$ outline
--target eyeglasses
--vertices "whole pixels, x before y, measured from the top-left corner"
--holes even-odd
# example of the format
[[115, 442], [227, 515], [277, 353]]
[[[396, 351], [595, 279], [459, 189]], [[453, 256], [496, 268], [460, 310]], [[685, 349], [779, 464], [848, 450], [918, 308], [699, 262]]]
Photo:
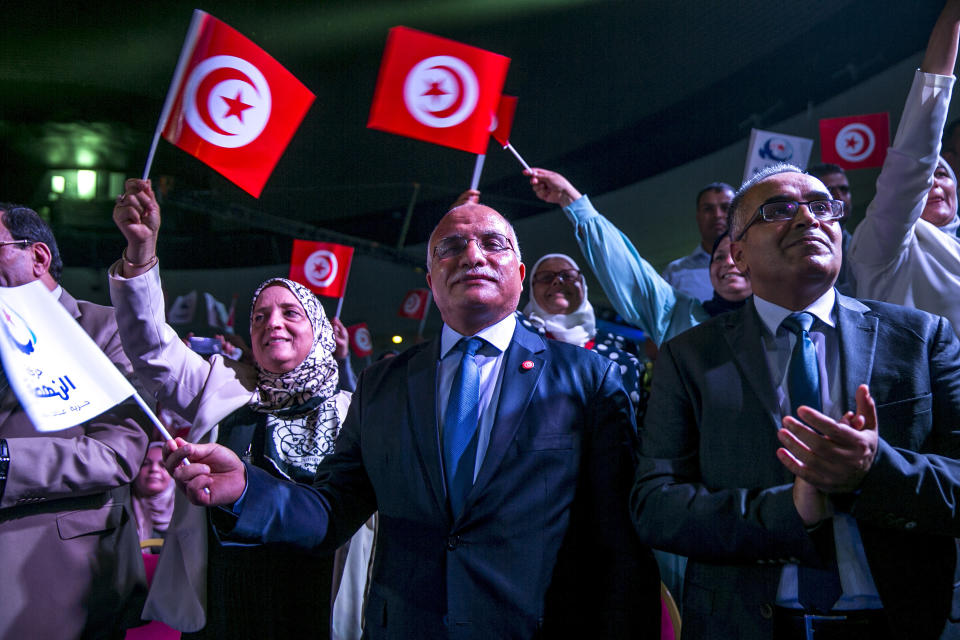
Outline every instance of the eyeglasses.
[[838, 220], [844, 217], [844, 203], [839, 200], [828, 199], [804, 202], [792, 201], [782, 201], [765, 203], [758, 208], [757, 212], [736, 238], [737, 241], [741, 240], [748, 229], [760, 219], [766, 222], [775, 222], [792, 220], [799, 210], [800, 205], [806, 205], [809, 211], [818, 221], [825, 222]]
[[500, 233], [488, 233], [476, 238], [470, 238], [462, 236], [451, 236], [441, 239], [434, 248], [434, 256], [441, 260], [455, 257], [460, 255], [464, 252], [471, 241], [476, 243], [480, 251], [485, 255], [496, 254], [513, 250], [511, 241]]
[[0, 241], [0, 248], [11, 245], [17, 245], [24, 246], [28, 245], [33, 244], [33, 241], [25, 239], [20, 240], [6, 241]]
[[581, 278], [581, 271], [574, 269], [568, 269], [559, 271], [539, 271], [534, 275], [532, 279], [535, 284], [550, 284], [555, 280], [559, 279], [561, 283], [570, 282], [579, 282]]

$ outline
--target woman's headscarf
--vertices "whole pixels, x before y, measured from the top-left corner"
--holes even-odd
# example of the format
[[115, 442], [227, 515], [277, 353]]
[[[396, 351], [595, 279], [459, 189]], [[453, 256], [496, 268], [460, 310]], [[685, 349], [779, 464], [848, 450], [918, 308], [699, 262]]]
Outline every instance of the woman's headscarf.
[[577, 309], [567, 314], [552, 314], [547, 312], [537, 303], [533, 290], [533, 279], [542, 263], [546, 260], [552, 258], [559, 258], [569, 262], [573, 269], [579, 270], [577, 263], [567, 254], [551, 253], [543, 256], [535, 263], [531, 271], [531, 281], [530, 298], [528, 304], [524, 307], [523, 312], [535, 326], [542, 326], [549, 336], [561, 341], [579, 346], [583, 346], [596, 335], [596, 323], [594, 310], [588, 300], [586, 281], [581, 277], [583, 297], [581, 304]]
[[[136, 520], [139, 539], [142, 541], [154, 537], [157, 532], [166, 532], [172, 516], [174, 506], [175, 484], [172, 477], [164, 490], [153, 496], [139, 496], [134, 485], [131, 495], [131, 501]], [[149, 443], [148, 449], [163, 446], [163, 442], [155, 441]]]
[[257, 386], [258, 396], [252, 407], [255, 411], [267, 414], [267, 435], [264, 453], [276, 466], [280, 472], [297, 481], [310, 481], [321, 459], [333, 451], [333, 445], [339, 432], [339, 421], [336, 414], [335, 403], [339, 380], [337, 365], [333, 356], [335, 342], [332, 328], [317, 297], [303, 285], [284, 278], [271, 278], [261, 284], [254, 293], [251, 308], [251, 319], [258, 297], [265, 288], [274, 285], [284, 286], [298, 299], [313, 327], [313, 342], [310, 350], [302, 362], [289, 372], [283, 373], [268, 372], [257, 362], [258, 381]]

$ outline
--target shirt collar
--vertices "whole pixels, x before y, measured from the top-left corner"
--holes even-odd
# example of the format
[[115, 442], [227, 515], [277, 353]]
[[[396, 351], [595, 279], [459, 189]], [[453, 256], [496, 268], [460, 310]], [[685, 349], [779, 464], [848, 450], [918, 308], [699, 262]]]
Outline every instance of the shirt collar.
[[[771, 335], [775, 335], [782, 321], [794, 311], [780, 306], [754, 295], [753, 299], [756, 310], [764, 325]], [[831, 327], [836, 327], [834, 307], [836, 298], [835, 288], [831, 287], [824, 294], [801, 311], [809, 312], [823, 323]]]
[[[481, 330], [475, 336], [482, 338], [495, 347], [502, 353], [506, 350], [512, 339], [516, 325], [516, 315], [511, 312], [500, 321]], [[444, 323], [441, 334], [441, 343], [440, 358], [443, 359], [456, 345], [463, 337], [473, 337], [460, 334]]]

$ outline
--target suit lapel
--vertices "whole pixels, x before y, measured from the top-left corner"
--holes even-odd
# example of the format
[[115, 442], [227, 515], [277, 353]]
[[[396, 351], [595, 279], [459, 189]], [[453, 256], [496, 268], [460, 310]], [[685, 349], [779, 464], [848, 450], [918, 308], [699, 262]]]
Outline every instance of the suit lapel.
[[[544, 355], [545, 345], [541, 337], [526, 329], [518, 322], [510, 346], [504, 356], [502, 367], [499, 398], [488, 447], [475, 482], [466, 499], [464, 513], [468, 513], [470, 504], [494, 476], [515, 437], [523, 416], [532, 398], [538, 382], [543, 372], [546, 359]], [[531, 362], [533, 366], [524, 367], [523, 362]]]
[[743, 373], [743, 378], [747, 380], [754, 393], [775, 424], [779, 425], [780, 409], [776, 401], [777, 396], [762, 345], [762, 337], [764, 329], [751, 299], [750, 300], [739, 310], [727, 316], [725, 336], [736, 360]]
[[436, 407], [437, 363], [439, 356], [440, 342], [438, 338], [413, 356], [408, 365], [408, 403], [410, 418], [410, 427], [414, 433], [414, 438], [423, 467], [426, 471], [427, 481], [442, 512], [447, 512], [445, 483], [442, 470]]
[[861, 384], [869, 384], [873, 366], [877, 336], [878, 319], [875, 315], [864, 313], [870, 309], [855, 299], [837, 295], [837, 328], [840, 347], [840, 364], [843, 383], [843, 410], [856, 410], [856, 389]]

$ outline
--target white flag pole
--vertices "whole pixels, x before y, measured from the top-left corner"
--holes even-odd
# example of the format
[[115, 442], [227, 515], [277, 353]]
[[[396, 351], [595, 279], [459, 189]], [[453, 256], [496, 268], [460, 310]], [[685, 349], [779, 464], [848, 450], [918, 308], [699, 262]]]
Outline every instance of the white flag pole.
[[168, 441], [174, 438], [159, 420], [155, 413], [149, 408], [139, 394], [135, 392], [132, 396], [140, 408], [158, 430], [161, 436], [164, 440]]
[[485, 154], [477, 154], [476, 160], [470, 187], [471, 190], [477, 190], [479, 184], [480, 176], [481, 175], [485, 160]]
[[530, 170], [530, 167], [515, 149], [509, 141], [503, 148], [509, 150], [515, 157], [523, 167], [526, 170]]
[[185, 72], [185, 68], [193, 54], [201, 24], [207, 14], [200, 10], [194, 10], [188, 32], [177, 63], [171, 85], [167, 94], [158, 124], [156, 128], [148, 155], [142, 178], [144, 181], [148, 178], [162, 131], [170, 114]]

